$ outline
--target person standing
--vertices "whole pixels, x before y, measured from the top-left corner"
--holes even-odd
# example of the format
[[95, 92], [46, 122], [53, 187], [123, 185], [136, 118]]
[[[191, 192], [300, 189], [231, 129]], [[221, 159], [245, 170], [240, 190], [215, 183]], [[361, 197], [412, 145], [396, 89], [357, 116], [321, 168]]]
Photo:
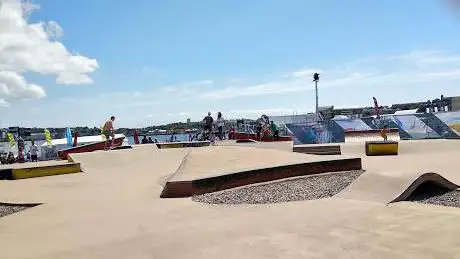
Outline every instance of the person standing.
[[[22, 162], [24, 161], [25, 143], [23, 138], [22, 137], [22, 136], [18, 135], [17, 145], [18, 147], [18, 153], [19, 161]], [[22, 159], [21, 157], [22, 155]]]
[[34, 162], [38, 162], [38, 147], [35, 143], [34, 140], [32, 140], [30, 149], [31, 161]]
[[218, 136], [219, 140], [222, 140], [223, 138], [223, 134], [224, 120], [222, 116], [222, 113], [220, 112], [218, 112], [216, 121], [218, 132]]
[[209, 139], [213, 129], [213, 124], [214, 120], [212, 116], [211, 117], [211, 112], [208, 112], [208, 115], [203, 119], [204, 125], [204, 129], [205, 139]]
[[256, 128], [256, 135], [257, 141], [261, 141], [261, 135], [263, 127], [261, 122], [258, 122]]
[[272, 133], [275, 141], [278, 141], [279, 139], [279, 131], [277, 125], [272, 121], [271, 120], [271, 125], [270, 123]]
[[[106, 140], [104, 150], [107, 150], [112, 147], [114, 139], [114, 128], [113, 123], [115, 120], [115, 116], [112, 116], [111, 115], [110, 120], [106, 121], [103, 127], [102, 134], [105, 136]], [[110, 146], [107, 145], [110, 143]]]

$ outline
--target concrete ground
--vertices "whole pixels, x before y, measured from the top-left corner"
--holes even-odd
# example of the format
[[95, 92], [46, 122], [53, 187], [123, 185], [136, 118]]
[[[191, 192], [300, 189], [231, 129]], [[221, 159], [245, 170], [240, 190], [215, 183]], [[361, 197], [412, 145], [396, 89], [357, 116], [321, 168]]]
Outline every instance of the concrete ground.
[[[292, 146], [290, 152], [283, 149], [279, 150], [271, 148], [258, 148], [258, 146], [238, 146], [226, 145], [224, 146], [211, 146], [207, 148], [200, 148], [190, 149], [182, 165], [178, 170], [176, 174], [172, 179], [176, 181], [181, 181], [198, 179], [250, 170], [254, 170], [264, 168], [301, 163], [332, 160], [342, 158], [339, 156], [322, 156], [322, 157], [297, 153], [292, 153]], [[267, 147], [273, 147], [272, 145]]]
[[[0, 258], [64, 258], [68, 259], [81, 258], [255, 258], [460, 258], [460, 240], [458, 236], [460, 229], [460, 209], [405, 202], [388, 204], [384, 199], [362, 199], [377, 190], [382, 197], [394, 196], [399, 190], [378, 188], [378, 180], [409, 179], [415, 175], [425, 172], [435, 172], [456, 183], [460, 183], [459, 169], [460, 141], [446, 140], [400, 141], [400, 155], [396, 157], [363, 157], [364, 145], [357, 143], [342, 144], [342, 151], [345, 156], [362, 156], [366, 177], [375, 177], [375, 187], [364, 189], [360, 188], [361, 194], [353, 197], [336, 197], [319, 200], [260, 205], [219, 206], [193, 202], [190, 198], [178, 199], [159, 199], [163, 185], [179, 169], [183, 170], [190, 149], [175, 149], [159, 150], [150, 145], [138, 146], [130, 150], [77, 154], [72, 157], [76, 162], [80, 162], [85, 173], [11, 181], [0, 181], [0, 202], [42, 202], [42, 205], [0, 218]], [[203, 164], [211, 165], [216, 171], [258, 166], [265, 160], [269, 163], [277, 162], [255, 147], [246, 150], [245, 156], [234, 155], [226, 148], [220, 153], [217, 147], [208, 147], [216, 151], [214, 155], [196, 156], [186, 172], [200, 171]], [[355, 194], [358, 187], [351, 185], [344, 192]], [[277, 148], [262, 145], [264, 152], [275, 152]], [[313, 159], [311, 155], [291, 154], [300, 159]], [[277, 153], [277, 157], [294, 157], [283, 153]], [[238, 158], [233, 164], [229, 161], [233, 155]]]

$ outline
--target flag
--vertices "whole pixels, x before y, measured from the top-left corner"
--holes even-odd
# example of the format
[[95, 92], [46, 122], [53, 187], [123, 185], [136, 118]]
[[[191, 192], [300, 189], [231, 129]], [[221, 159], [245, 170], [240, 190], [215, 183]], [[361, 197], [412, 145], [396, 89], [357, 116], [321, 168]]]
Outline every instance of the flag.
[[50, 132], [48, 129], [46, 129], [44, 130], [46, 142], [50, 147], [52, 145], [52, 141], [50, 140], [52, 140]]
[[10, 147], [12, 147], [16, 145], [16, 142], [12, 133], [8, 133], [7, 135], [10, 145]]
[[70, 128], [66, 128], [66, 131], [65, 136], [67, 141], [67, 145], [68, 147], [72, 147], [72, 133]]
[[106, 138], [104, 134], [103, 133], [104, 125], [103, 125], [100, 127], [101, 131], [101, 136], [103, 141], [106, 141]]
[[380, 112], [378, 103], [376, 98], [374, 97], [373, 96], [374, 106], [377, 120], [378, 119], [380, 118]]

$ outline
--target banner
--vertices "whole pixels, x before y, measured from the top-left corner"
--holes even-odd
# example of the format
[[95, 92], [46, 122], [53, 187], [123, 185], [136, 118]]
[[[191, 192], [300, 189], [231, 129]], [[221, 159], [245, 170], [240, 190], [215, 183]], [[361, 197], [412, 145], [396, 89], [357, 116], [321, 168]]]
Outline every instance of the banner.
[[7, 135], [10, 145], [10, 147], [12, 147], [16, 145], [16, 140], [15, 142], [14, 135], [12, 133], [8, 133]]
[[50, 146], [52, 145], [52, 141], [50, 140], [52, 140], [50, 132], [48, 129], [46, 129], [44, 130], [46, 143]]
[[72, 147], [72, 133], [70, 128], [66, 128], [65, 136], [67, 141], [67, 145], [68, 147]]
[[460, 135], [460, 111], [454, 111], [456, 112], [440, 113], [436, 114], [436, 117], [439, 119], [453, 131], [456, 135]]
[[333, 120], [338, 124], [346, 131], [362, 131], [371, 130], [371, 129], [365, 122], [360, 119], [336, 119], [338, 120]]
[[104, 126], [105, 125], [101, 126], [100, 130], [101, 128], [101, 136], [103, 141], [107, 140], [106, 139], [106, 136], [103, 134]]

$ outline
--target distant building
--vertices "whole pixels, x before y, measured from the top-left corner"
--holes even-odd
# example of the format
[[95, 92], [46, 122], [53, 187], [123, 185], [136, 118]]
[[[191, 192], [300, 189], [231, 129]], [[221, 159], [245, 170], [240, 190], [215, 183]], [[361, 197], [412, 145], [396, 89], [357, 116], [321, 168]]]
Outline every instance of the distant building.
[[460, 110], [460, 97], [452, 97], [451, 100], [452, 100], [451, 103], [451, 109], [452, 111], [456, 111]]
[[31, 139], [36, 140], [45, 140], [45, 133], [31, 133]]
[[312, 114], [303, 114], [299, 115], [288, 115], [274, 116], [270, 116], [269, 114], [269, 119], [279, 126], [283, 126], [286, 124], [304, 124], [311, 120], [314, 120], [314, 115]]
[[190, 124], [191, 122], [191, 118], [187, 118], [187, 124]]

